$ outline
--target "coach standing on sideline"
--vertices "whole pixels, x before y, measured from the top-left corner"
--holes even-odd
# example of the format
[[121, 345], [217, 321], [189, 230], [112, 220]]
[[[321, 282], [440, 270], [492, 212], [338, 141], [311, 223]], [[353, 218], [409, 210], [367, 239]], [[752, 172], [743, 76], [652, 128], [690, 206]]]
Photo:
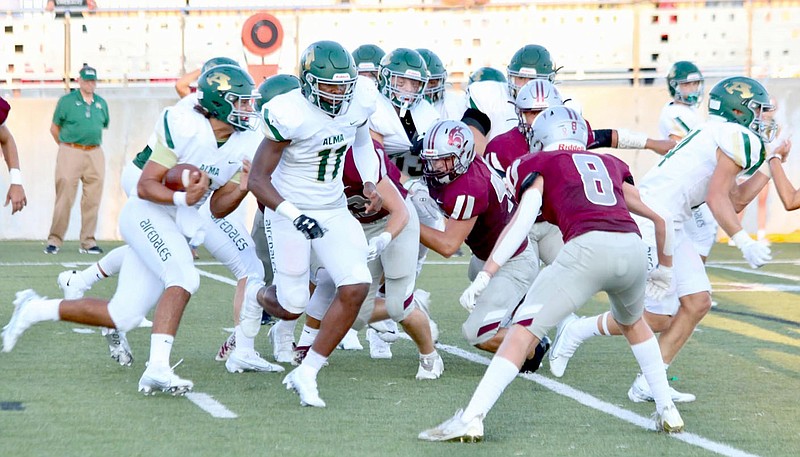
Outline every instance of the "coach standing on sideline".
[[50, 131], [54, 139], [59, 145], [56, 165], [55, 180], [56, 196], [52, 222], [44, 252], [48, 254], [57, 254], [62, 244], [69, 222], [70, 213], [76, 196], [79, 180], [83, 185], [83, 193], [81, 201], [81, 210], [80, 253], [100, 254], [104, 251], [96, 245], [95, 234], [99, 207], [102, 195], [105, 171], [104, 151], [101, 147], [103, 129], [109, 126], [109, 115], [106, 100], [95, 94], [97, 74], [95, 69], [84, 64], [78, 80], [79, 88], [60, 98], [54, 113]]

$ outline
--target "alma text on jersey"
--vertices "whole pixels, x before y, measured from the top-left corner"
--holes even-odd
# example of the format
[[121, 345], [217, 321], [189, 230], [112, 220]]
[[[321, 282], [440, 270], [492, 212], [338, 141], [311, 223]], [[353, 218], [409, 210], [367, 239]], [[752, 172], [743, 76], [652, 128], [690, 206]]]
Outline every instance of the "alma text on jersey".
[[334, 145], [338, 143], [344, 142], [344, 136], [343, 134], [339, 134], [337, 135], [331, 136], [324, 139], [322, 144], [323, 146], [327, 146]]

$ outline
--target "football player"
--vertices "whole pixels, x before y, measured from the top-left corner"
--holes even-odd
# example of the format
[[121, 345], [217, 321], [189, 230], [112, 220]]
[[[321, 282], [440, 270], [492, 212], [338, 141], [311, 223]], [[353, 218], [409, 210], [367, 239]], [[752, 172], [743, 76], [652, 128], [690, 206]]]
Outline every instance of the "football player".
[[378, 46], [373, 44], [365, 44], [356, 48], [352, 53], [357, 69], [359, 75], [368, 77], [374, 81], [377, 87], [380, 61], [386, 55], [385, 51]]
[[[420, 236], [422, 243], [443, 256], [451, 257], [465, 241], [472, 251], [469, 270], [469, 279], [475, 279], [500, 234], [510, 220], [516, 203], [500, 176], [489, 167], [482, 158], [475, 156], [473, 133], [464, 122], [447, 120], [436, 123], [424, 137], [422, 155], [425, 178], [430, 194], [447, 217], [443, 231], [422, 225]], [[515, 308], [538, 273], [538, 259], [531, 244], [525, 239], [516, 246], [510, 262], [491, 279], [482, 275], [479, 280], [485, 280], [488, 292], [477, 297], [462, 298], [461, 303], [470, 314], [462, 326], [462, 333], [470, 344], [485, 351], [496, 352], [507, 331], [506, 326]], [[546, 348], [546, 342], [538, 356], [525, 371], [536, 371]]]
[[[736, 216], [759, 192], [768, 182], [769, 177], [756, 169], [765, 161], [762, 144], [770, 142], [774, 137], [777, 127], [773, 119], [774, 108], [764, 87], [752, 78], [732, 77], [719, 82], [709, 93], [709, 120], [694, 129], [655, 167], [646, 174], [639, 185], [643, 200], [652, 207], [663, 207], [671, 216], [674, 233], [675, 271], [669, 294], [662, 299], [647, 298], [645, 302], [645, 318], [655, 332], [661, 332], [659, 339], [664, 366], [669, 366], [711, 306], [710, 283], [696, 245], [687, 233], [686, 227], [693, 224], [693, 208], [706, 201], [713, 217], [733, 239], [752, 268], [758, 268], [771, 259], [770, 249], [764, 242], [752, 240]], [[620, 335], [620, 329], [606, 314], [567, 321], [560, 330], [552, 356], [551, 366], [556, 368], [555, 374], [560, 376], [577, 348], [584, 340], [596, 335]], [[653, 401], [651, 389], [640, 373], [627, 393], [630, 399], [635, 402]], [[644, 239], [653, 250], [653, 226], [645, 221], [637, 219]], [[696, 396], [669, 388], [674, 402], [692, 402]], [[773, 151], [782, 159], [787, 155], [791, 144], [784, 142]], [[748, 179], [739, 183], [737, 177], [751, 175]], [[651, 257], [651, 270], [658, 262]]]
[[312, 43], [301, 55], [299, 76], [303, 84], [301, 91], [291, 91], [277, 96], [265, 104], [263, 110], [265, 138], [256, 152], [248, 180], [248, 188], [265, 208], [265, 228], [274, 266], [274, 285], [269, 287], [248, 282], [240, 323], [246, 335], [255, 336], [261, 324], [262, 308], [275, 317], [286, 320], [295, 320], [304, 312], [309, 300], [308, 284], [312, 252], [333, 279], [337, 288], [336, 297], [322, 321], [320, 331], [302, 364], [287, 375], [282, 383], [298, 393], [303, 406], [325, 407], [325, 402], [320, 398], [316, 380], [319, 371], [355, 320], [368, 291], [371, 277], [367, 264], [367, 242], [359, 225], [347, 209], [342, 180], [343, 155], [352, 145], [356, 165], [364, 180], [364, 195], [370, 202], [366, 210], [373, 211], [380, 209], [381, 200], [374, 183], [378, 181], [378, 164], [367, 124], [378, 97], [376, 89], [369, 79], [358, 76], [352, 56], [338, 43], [329, 40]]
[[425, 48], [419, 48], [415, 50], [424, 58], [429, 74], [429, 78], [424, 91], [425, 99], [430, 102], [439, 114], [439, 119], [461, 119], [466, 108], [463, 101], [464, 94], [455, 91], [447, 86], [447, 71], [445, 66], [439, 56], [430, 50]]
[[440, 425], [419, 434], [419, 439], [431, 441], [481, 441], [484, 434], [483, 419], [518, 373], [519, 368], [553, 326], [600, 291], [606, 291], [610, 297], [612, 314], [622, 327], [636, 359], [656, 393], [656, 428], [669, 432], [681, 432], [685, 424], [668, 394], [666, 374], [659, 356], [658, 344], [651, 330], [642, 319], [643, 301], [647, 284], [647, 260], [645, 247], [629, 211], [651, 219], [659, 227], [658, 256], [665, 266], [672, 261], [664, 219], [640, 201], [627, 165], [616, 157], [586, 152], [587, 129], [585, 123], [574, 110], [561, 106], [545, 110], [533, 123], [534, 143], [544, 151], [526, 156], [512, 166], [517, 171], [513, 184], [520, 206], [489, 255], [478, 276], [465, 292], [479, 297], [492, 292], [486, 286], [486, 278], [495, 278], [524, 240], [540, 211], [549, 222], [559, 226], [564, 236], [565, 245], [554, 263], [541, 272], [514, 316], [512, 326], [486, 371], [467, 407]]
[[22, 175], [19, 168], [19, 160], [18, 153], [15, 141], [9, 129], [5, 123], [11, 108], [9, 104], [0, 96], [0, 152], [9, 169], [10, 185], [6, 197], [4, 206], [11, 204], [12, 215], [21, 210], [27, 205], [27, 201], [23, 185]]
[[[246, 194], [239, 182], [242, 169], [242, 149], [252, 144], [249, 132], [258, 126], [254, 103], [258, 96], [251, 77], [238, 66], [219, 65], [199, 76], [199, 103], [193, 111], [165, 109], [156, 124], [157, 142], [137, 184], [136, 193], [129, 198], [120, 214], [120, 230], [130, 248], [123, 261], [117, 289], [110, 301], [88, 298], [73, 300], [45, 300], [29, 289], [18, 293], [14, 313], [3, 334], [4, 351], [11, 351], [22, 333], [34, 323], [49, 320], [63, 320], [127, 331], [139, 324], [146, 313], [155, 305], [149, 362], [138, 384], [139, 391], [148, 394], [158, 391], [182, 394], [193, 389], [193, 382], [176, 376], [169, 362], [171, 349], [184, 309], [199, 286], [199, 278], [186, 237], [200, 241], [204, 236], [205, 218], [195, 211], [185, 209], [199, 207], [206, 199], [210, 199], [210, 214], [221, 219], [235, 209]], [[173, 191], [162, 183], [169, 169], [178, 163], [193, 164], [202, 171], [191, 174], [191, 181], [184, 191]]]

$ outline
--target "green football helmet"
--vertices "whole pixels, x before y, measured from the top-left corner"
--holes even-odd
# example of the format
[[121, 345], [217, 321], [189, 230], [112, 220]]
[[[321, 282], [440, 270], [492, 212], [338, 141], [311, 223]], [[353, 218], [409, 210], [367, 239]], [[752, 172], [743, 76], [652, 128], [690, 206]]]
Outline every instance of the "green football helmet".
[[[688, 61], [678, 61], [672, 65], [666, 79], [670, 95], [675, 101], [690, 105], [697, 105], [701, 102], [704, 91], [704, 79], [702, 74], [696, 65]], [[679, 87], [680, 84], [694, 82], [696, 81], [700, 83], [696, 91], [686, 94], [682, 93]]]
[[[299, 64], [299, 74], [302, 85], [303, 94], [309, 102], [313, 104], [329, 115], [336, 116], [346, 113], [354, 94], [354, 90], [357, 79], [357, 70], [352, 55], [337, 42], [329, 41], [319, 41], [310, 45], [302, 54]], [[326, 90], [321, 90], [320, 83], [329, 86]], [[335, 91], [330, 90], [331, 86], [336, 87]]]
[[255, 91], [255, 85], [251, 76], [240, 67], [231, 65], [217, 65], [201, 74], [198, 80], [198, 88], [197, 95], [199, 105], [205, 109], [213, 117], [233, 126], [237, 130], [242, 131], [247, 129], [254, 130], [258, 127], [258, 117], [254, 116], [255, 110], [254, 102], [261, 96]]
[[423, 57], [429, 74], [429, 78], [424, 93], [425, 99], [431, 103], [435, 103], [443, 99], [445, 92], [445, 84], [447, 77], [447, 72], [441, 59], [436, 54], [429, 50], [424, 48], [420, 48], [416, 51]]
[[[407, 48], [398, 48], [385, 55], [381, 60], [379, 68], [378, 85], [380, 92], [390, 100], [392, 104], [401, 109], [410, 109], [422, 100], [428, 78], [428, 71], [424, 59], [416, 50]], [[420, 83], [418, 89], [413, 92], [399, 88], [397, 78], [403, 77]]]
[[557, 70], [552, 61], [549, 51], [545, 47], [538, 45], [530, 44], [522, 47], [512, 56], [507, 68], [507, 76], [509, 92], [512, 98], [516, 98], [517, 93], [519, 89], [524, 84], [516, 85], [513, 78], [517, 77], [528, 79], [546, 79], [552, 83], [555, 79]]
[[494, 81], [498, 82], [507, 83], [505, 75], [500, 71], [491, 67], [482, 67], [471, 73], [468, 80], [468, 85], [475, 82], [488, 81]]
[[239, 66], [238, 62], [231, 58], [222, 56], [217, 56], [219, 57], [214, 57], [206, 61], [201, 68], [201, 73], [204, 73], [215, 66], [220, 65], [228, 65]]
[[264, 104], [268, 102], [273, 98], [280, 95], [302, 87], [302, 83], [297, 76], [288, 74], [278, 74], [270, 77], [265, 80], [259, 85], [257, 90], [261, 97], [257, 101], [256, 109], [260, 112]]
[[777, 123], [772, 119], [765, 119], [762, 114], [776, 110], [767, 91], [758, 81], [747, 77], [738, 76], [726, 78], [718, 83], [709, 91], [708, 114], [719, 116], [731, 122], [737, 123], [747, 128], [760, 137], [764, 142], [771, 142], [777, 134]]
[[365, 73], [377, 81], [378, 77], [378, 69], [381, 59], [386, 55], [385, 51], [376, 45], [372, 44], [364, 44], [355, 49], [352, 54], [359, 74], [363, 74]]

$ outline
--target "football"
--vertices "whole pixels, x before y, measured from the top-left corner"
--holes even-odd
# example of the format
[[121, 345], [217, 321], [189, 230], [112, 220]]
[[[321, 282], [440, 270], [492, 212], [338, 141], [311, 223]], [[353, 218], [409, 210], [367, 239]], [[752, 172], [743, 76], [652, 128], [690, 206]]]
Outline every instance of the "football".
[[165, 186], [174, 191], [184, 191], [192, 180], [192, 176], [199, 175], [201, 172], [199, 168], [191, 164], [178, 164], [168, 170], [164, 177], [163, 182]]

